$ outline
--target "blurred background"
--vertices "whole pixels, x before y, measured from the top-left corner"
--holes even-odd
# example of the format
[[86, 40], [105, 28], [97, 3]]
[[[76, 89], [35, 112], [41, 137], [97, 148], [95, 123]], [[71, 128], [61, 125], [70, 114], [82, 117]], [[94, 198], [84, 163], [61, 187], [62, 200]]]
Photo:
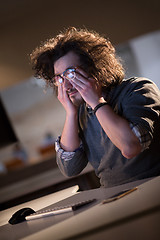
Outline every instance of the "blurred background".
[[[115, 1], [100, 0], [76, 1], [70, 0], [66, 1], [42, 0], [7, 0], [1, 1], [0, 14], [0, 98], [2, 107], [0, 125], [3, 133], [1, 137], [0, 150], [0, 175], [7, 176], [1, 184], [1, 188], [11, 181], [5, 179], [13, 179], [13, 172], [17, 173], [28, 166], [33, 166], [46, 161], [48, 168], [52, 167], [56, 169], [55, 154], [53, 146], [56, 137], [61, 134], [65, 116], [65, 112], [53, 93], [52, 89], [45, 89], [45, 83], [41, 80], [35, 79], [29, 62], [29, 54], [45, 40], [54, 36], [66, 27], [73, 26], [80, 28], [86, 27], [91, 30], [94, 30], [108, 37], [116, 48], [118, 55], [122, 58], [126, 71], [126, 77], [135, 76], [144, 76], [152, 79], [160, 89], [160, 85], [160, 4], [159, 0], [141, 0], [127, 1], [129, 0]], [[10, 129], [8, 134], [5, 128]]]

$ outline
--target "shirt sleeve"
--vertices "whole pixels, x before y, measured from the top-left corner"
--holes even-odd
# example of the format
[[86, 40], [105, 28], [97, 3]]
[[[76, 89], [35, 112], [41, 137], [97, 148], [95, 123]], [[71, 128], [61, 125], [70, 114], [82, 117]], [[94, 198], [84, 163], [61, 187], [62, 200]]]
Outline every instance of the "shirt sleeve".
[[132, 130], [139, 139], [142, 146], [143, 151], [144, 150], [149, 147], [151, 143], [154, 136], [155, 127], [158, 123], [159, 125], [160, 113], [160, 96], [159, 91], [157, 87], [151, 80], [142, 78], [138, 78], [130, 84], [123, 95], [123, 98], [121, 102], [122, 112], [123, 117], [127, 119], [131, 125]]
[[63, 174], [64, 175], [69, 177], [72, 176], [78, 175], [86, 166], [88, 162], [83, 146], [83, 143], [81, 143], [79, 148], [72, 152], [68, 152], [63, 150], [60, 145], [60, 141], [61, 137], [60, 135], [55, 142], [56, 158], [57, 164], [60, 170]]
[[145, 128], [144, 130], [141, 126], [135, 125], [131, 123], [130, 122], [130, 127], [133, 132], [138, 138], [142, 148], [141, 152], [143, 152], [145, 149], [149, 148], [150, 143], [151, 145], [151, 140], [152, 140], [151, 136]]
[[55, 142], [55, 149], [57, 154], [59, 158], [65, 161], [69, 161], [72, 160], [72, 159], [74, 156], [76, 152], [77, 151], [82, 150], [83, 146], [81, 142], [79, 149], [78, 147], [75, 151], [71, 152], [68, 152], [63, 150], [60, 145], [60, 141], [61, 137], [59, 136]]

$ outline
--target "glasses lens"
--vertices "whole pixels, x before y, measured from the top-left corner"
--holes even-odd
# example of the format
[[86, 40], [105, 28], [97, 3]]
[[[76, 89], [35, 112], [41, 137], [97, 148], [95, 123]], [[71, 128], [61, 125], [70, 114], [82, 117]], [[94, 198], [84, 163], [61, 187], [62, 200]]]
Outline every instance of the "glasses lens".
[[74, 80], [75, 76], [75, 69], [67, 69], [64, 74], [64, 77], [69, 80], [72, 79], [70, 80]]
[[57, 86], [63, 84], [63, 78], [60, 76], [55, 76], [54, 79], [54, 84]]

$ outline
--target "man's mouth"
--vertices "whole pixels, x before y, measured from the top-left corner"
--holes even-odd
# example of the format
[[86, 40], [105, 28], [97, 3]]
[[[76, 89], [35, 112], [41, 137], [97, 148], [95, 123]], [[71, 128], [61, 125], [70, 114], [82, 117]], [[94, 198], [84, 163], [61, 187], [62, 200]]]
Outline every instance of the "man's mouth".
[[78, 91], [74, 88], [70, 88], [72, 89], [67, 90], [67, 93], [71, 96], [73, 94], [77, 93]]

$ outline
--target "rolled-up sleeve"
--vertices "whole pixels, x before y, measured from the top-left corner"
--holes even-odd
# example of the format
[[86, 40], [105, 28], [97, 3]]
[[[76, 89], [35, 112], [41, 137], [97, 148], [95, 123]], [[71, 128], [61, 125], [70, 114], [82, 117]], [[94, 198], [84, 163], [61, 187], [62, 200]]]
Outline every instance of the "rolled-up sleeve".
[[141, 81], [138, 79], [133, 82], [127, 90], [123, 96], [122, 105], [123, 112], [122, 115], [131, 123], [131, 127], [135, 134], [139, 137], [140, 141], [143, 146], [143, 150], [147, 149], [151, 143], [152, 140], [154, 135], [154, 130], [156, 125], [159, 124], [160, 114], [160, 98], [159, 91], [157, 87], [153, 82], [148, 79], [144, 79], [140, 78]]
[[151, 144], [152, 138], [148, 131], [140, 126], [139, 127], [136, 123], [135, 125], [131, 123], [130, 122], [130, 127], [133, 132], [138, 138], [141, 145], [141, 152], [142, 152], [148, 148], [149, 148], [150, 144]]
[[83, 143], [81, 143], [79, 148], [72, 152], [68, 152], [63, 150], [60, 145], [60, 139], [61, 137], [59, 136], [56, 141], [55, 143], [56, 157], [57, 164], [62, 174], [69, 177], [77, 175], [85, 168], [88, 162], [83, 146]]

